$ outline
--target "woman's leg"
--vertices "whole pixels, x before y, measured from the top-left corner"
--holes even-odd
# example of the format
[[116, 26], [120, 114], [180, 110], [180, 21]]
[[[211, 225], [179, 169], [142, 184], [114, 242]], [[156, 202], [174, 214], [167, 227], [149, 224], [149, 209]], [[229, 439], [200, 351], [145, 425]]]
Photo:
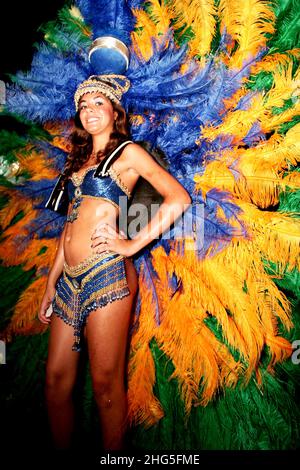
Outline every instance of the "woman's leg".
[[48, 414], [50, 427], [53, 439], [53, 444], [56, 449], [68, 449], [71, 445], [72, 436], [74, 425], [74, 412], [72, 394], [76, 380], [79, 357], [79, 353], [71, 350], [74, 342], [74, 328], [68, 325], [53, 313], [51, 320], [49, 346], [46, 373], [46, 379], [45, 390]]
[[124, 435], [126, 428], [127, 406], [127, 400], [125, 384], [125, 373], [126, 367], [125, 363], [128, 338], [128, 331], [133, 303], [137, 287], [136, 273], [132, 264], [127, 264], [127, 278], [130, 294], [122, 299], [114, 301], [108, 305], [90, 313], [86, 327], [86, 332], [90, 364], [95, 399], [98, 407], [101, 425], [104, 450], [121, 450], [124, 446]]

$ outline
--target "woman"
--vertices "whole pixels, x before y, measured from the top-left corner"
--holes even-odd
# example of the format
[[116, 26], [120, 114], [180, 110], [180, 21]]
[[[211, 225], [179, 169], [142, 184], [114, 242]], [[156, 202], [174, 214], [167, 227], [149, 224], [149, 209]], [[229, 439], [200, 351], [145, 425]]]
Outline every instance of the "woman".
[[[65, 449], [70, 447], [74, 420], [72, 393], [75, 383], [81, 342], [84, 335], [87, 343], [94, 394], [99, 412], [104, 450], [122, 450], [126, 419], [125, 361], [129, 323], [137, 287], [137, 278], [131, 257], [166, 230], [185, 209], [190, 202], [190, 197], [183, 187], [172, 176], [156, 163], [144, 149], [128, 140], [126, 114], [120, 103], [121, 96], [129, 87], [129, 82], [124, 76], [92, 76], [80, 85], [75, 94], [77, 127], [72, 136], [73, 148], [67, 160], [64, 175], [67, 181], [70, 201], [66, 223], [61, 236], [56, 257], [49, 275], [39, 314], [40, 321], [45, 324], [50, 323], [49, 308], [53, 304], [46, 375], [46, 398], [51, 430], [56, 448]], [[129, 241], [117, 228], [121, 198], [129, 198], [140, 175], [146, 179], [164, 198], [158, 212], [146, 226]], [[112, 149], [119, 149], [112, 155]]]

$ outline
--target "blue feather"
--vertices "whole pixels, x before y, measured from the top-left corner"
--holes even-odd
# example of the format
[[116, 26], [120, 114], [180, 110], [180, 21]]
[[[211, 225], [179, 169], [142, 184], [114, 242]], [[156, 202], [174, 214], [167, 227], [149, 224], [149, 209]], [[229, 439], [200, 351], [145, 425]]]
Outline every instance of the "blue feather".
[[255, 145], [262, 141], [266, 139], [265, 135], [263, 131], [259, 122], [254, 122], [246, 136], [243, 139], [246, 145], [251, 146]]
[[[158, 279], [157, 273], [155, 271], [152, 265], [150, 252], [147, 247], [139, 256], [137, 260], [135, 260], [135, 267], [140, 274], [142, 271], [142, 282], [146, 284], [147, 288], [152, 294], [152, 299], [155, 305], [154, 310], [155, 308], [155, 317], [157, 325], [159, 325], [161, 320], [160, 309], [158, 297], [156, 290], [155, 283]], [[136, 314], [138, 318], [139, 309]]]
[[[198, 232], [197, 237], [201, 240], [201, 232], [205, 233], [203, 246], [199, 247], [199, 254], [204, 256], [212, 245], [218, 249], [228, 243], [233, 236], [247, 236], [241, 223], [234, 229], [231, 224], [232, 220], [238, 220], [239, 210], [230, 200], [228, 194], [217, 190], [209, 191], [204, 202], [200, 193], [194, 193], [194, 175], [204, 173], [204, 163], [214, 159], [218, 153], [232, 146], [233, 136], [222, 135], [211, 142], [201, 139], [201, 126], [208, 124], [220, 124], [225, 116], [224, 99], [232, 96], [241, 85], [243, 79], [249, 75], [251, 66], [259, 56], [246, 60], [240, 70], [229, 70], [213, 56], [208, 58], [205, 66], [201, 68], [197, 62], [187, 58], [187, 46], [178, 47], [174, 42], [173, 31], [169, 30], [165, 36], [152, 41], [153, 53], [148, 61], [132, 50], [130, 64], [127, 75], [131, 82], [131, 87], [124, 97], [125, 107], [131, 112], [144, 115], [144, 124], [132, 126], [132, 137], [136, 140], [147, 140], [154, 147], [163, 149], [167, 157], [170, 172], [182, 183], [192, 197], [193, 203], [186, 215], [188, 224], [195, 221]], [[87, 54], [82, 48], [82, 43], [74, 36], [70, 44], [72, 55], [42, 43], [33, 59], [31, 69], [29, 73], [18, 72], [15, 78], [16, 84], [8, 88], [8, 110], [42, 123], [51, 120], [69, 120], [74, 114], [73, 95], [79, 83], [92, 73]], [[128, 6], [140, 6], [143, 2], [133, 1], [129, 2], [78, 0], [77, 4], [87, 22], [91, 25], [94, 38], [101, 34], [113, 34], [128, 43], [135, 22]], [[38, 209], [42, 207], [52, 188], [53, 182], [43, 180], [39, 182], [28, 181], [17, 189], [34, 200]], [[60, 170], [67, 154], [52, 147], [50, 143], [34, 141], [35, 146], [48, 153], [50, 161]], [[153, 242], [152, 247], [163, 246], [167, 253], [172, 247], [172, 239], [177, 236], [180, 226], [175, 224], [170, 231], [170, 240], [162, 238]], [[245, 145], [254, 145], [264, 135], [256, 122], [244, 139]], [[38, 216], [35, 231], [43, 237], [56, 232], [57, 227], [50, 224], [43, 225]], [[254, 93], [250, 92], [238, 102], [236, 109], [247, 109]], [[226, 48], [229, 37], [223, 34], [218, 49]], [[204, 204], [205, 210], [201, 215], [194, 214], [197, 204]], [[227, 222], [217, 217], [219, 206], [223, 209]], [[153, 274], [148, 263], [146, 267], [148, 285]], [[186, 71], [181, 73], [182, 63], [189, 65]], [[62, 39], [69, 32], [62, 30]]]
[[51, 120], [66, 120], [71, 118], [75, 114], [74, 98], [74, 94], [79, 83], [85, 79], [91, 71], [89, 64], [84, 62], [77, 56], [77, 62], [75, 56], [66, 57], [60, 52], [44, 44], [35, 55], [33, 59], [31, 71], [27, 73], [18, 72], [14, 78], [17, 85], [8, 86], [7, 93], [7, 102], [6, 109], [12, 113], [20, 114], [28, 119], [42, 123]]
[[110, 0], [108, 3], [107, 0], [97, 0], [97, 2], [90, 0], [77, 0], [76, 3], [82, 14], [86, 22], [91, 26], [93, 33], [93, 39], [103, 36], [112, 36], [117, 38], [129, 45], [130, 43], [130, 32], [133, 30], [135, 21], [131, 11], [125, 0]]
[[66, 219], [67, 218], [44, 208], [44, 206], [36, 205], [34, 209], [40, 209], [37, 216], [31, 223], [26, 226], [28, 232], [28, 236], [30, 239], [34, 235], [41, 239], [46, 239], [57, 238], [61, 235]]

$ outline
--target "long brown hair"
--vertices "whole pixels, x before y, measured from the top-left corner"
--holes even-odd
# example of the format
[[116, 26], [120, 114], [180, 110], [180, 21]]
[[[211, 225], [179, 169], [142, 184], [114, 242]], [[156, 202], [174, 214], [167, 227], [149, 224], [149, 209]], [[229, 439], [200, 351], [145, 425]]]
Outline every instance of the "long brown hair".
[[[74, 123], [75, 127], [70, 136], [71, 151], [67, 157], [63, 173], [67, 179], [73, 172], [77, 172], [88, 159], [92, 153], [93, 145], [92, 137], [83, 127], [80, 120], [79, 112], [77, 112], [74, 119]], [[129, 138], [128, 123], [126, 113], [123, 107], [115, 103], [111, 102], [114, 111], [117, 112], [117, 117], [114, 121], [113, 130], [110, 136], [110, 138], [104, 150], [97, 153], [97, 163], [106, 155], [116, 148], [120, 142]]]

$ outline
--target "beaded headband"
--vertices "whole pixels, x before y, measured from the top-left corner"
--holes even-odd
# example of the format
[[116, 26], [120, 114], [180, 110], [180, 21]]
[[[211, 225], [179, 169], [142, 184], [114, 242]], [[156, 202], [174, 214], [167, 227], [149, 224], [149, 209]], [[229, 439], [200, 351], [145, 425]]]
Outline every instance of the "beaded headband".
[[121, 99], [123, 94], [128, 91], [130, 85], [130, 81], [123, 75], [110, 74], [108, 75], [93, 75], [79, 85], [75, 93], [74, 98], [76, 109], [78, 112], [78, 108], [80, 99], [84, 94], [94, 92], [100, 92], [112, 101], [117, 104], [121, 105]]

